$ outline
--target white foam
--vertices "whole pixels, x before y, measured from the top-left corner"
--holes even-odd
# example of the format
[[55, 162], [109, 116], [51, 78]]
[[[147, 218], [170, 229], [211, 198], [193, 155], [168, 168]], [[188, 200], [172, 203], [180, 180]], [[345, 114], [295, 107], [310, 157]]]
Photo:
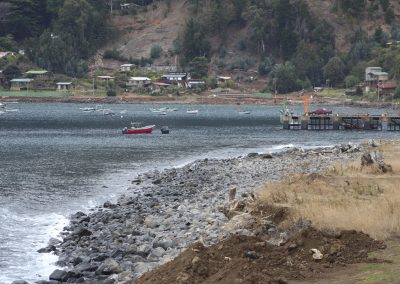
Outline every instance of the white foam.
[[[6, 242], [0, 242], [7, 245], [2, 248], [2, 253], [0, 253], [0, 261], [2, 264], [0, 267], [0, 283], [10, 283], [15, 280], [37, 281], [43, 279], [48, 279], [48, 275], [56, 268], [55, 263], [58, 259], [58, 256], [49, 253], [39, 254], [37, 250], [46, 246], [50, 238], [57, 238], [65, 225], [68, 224], [68, 219], [64, 216], [55, 213], [43, 214], [32, 216], [18, 214], [3, 208], [0, 211], [0, 227], [2, 231], [2, 236], [7, 238]], [[13, 254], [11, 257], [6, 254]], [[2, 271], [3, 267], [6, 268]]]

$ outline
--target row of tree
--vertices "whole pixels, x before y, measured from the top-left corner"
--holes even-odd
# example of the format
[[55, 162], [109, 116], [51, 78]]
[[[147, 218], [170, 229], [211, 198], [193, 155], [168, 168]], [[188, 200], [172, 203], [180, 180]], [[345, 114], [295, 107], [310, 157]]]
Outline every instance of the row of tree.
[[[307, 3], [303, 0], [281, 0], [267, 1], [245, 0], [190, 0], [192, 17], [186, 24], [184, 29], [176, 41], [175, 50], [179, 55], [181, 65], [188, 70], [197, 69], [202, 66], [203, 70], [207, 65], [202, 58], [210, 61], [213, 54], [210, 42], [215, 37], [227, 39], [227, 35], [245, 27], [248, 31], [247, 36], [241, 40], [242, 45], [241, 49], [247, 49], [248, 53], [257, 55], [259, 64], [258, 72], [262, 75], [268, 75], [271, 79], [271, 89], [275, 89], [279, 92], [288, 92], [308, 87], [328, 84], [334, 86], [352, 86], [363, 80], [366, 66], [372, 64], [383, 67], [396, 77], [397, 73], [396, 60], [390, 60], [378, 59], [389, 53], [396, 58], [395, 51], [391, 52], [385, 48], [385, 44], [389, 39], [398, 40], [400, 36], [400, 25], [393, 23], [390, 33], [385, 33], [381, 28], [377, 28], [373, 36], [369, 37], [360, 29], [356, 32], [351, 40], [352, 46], [348, 53], [340, 53], [335, 47], [335, 30], [326, 20], [315, 17], [310, 12]], [[358, 1], [337, 0], [335, 9], [339, 10], [349, 15], [357, 16], [372, 7], [384, 12], [393, 9], [388, 0]]]
[[39, 66], [51, 71], [64, 73], [71, 76], [83, 76], [87, 70], [87, 60], [106, 40], [110, 33], [108, 1], [84, 0], [9, 0], [6, 13], [0, 23], [0, 47], [14, 49], [18, 46], [23, 46], [30, 59]]

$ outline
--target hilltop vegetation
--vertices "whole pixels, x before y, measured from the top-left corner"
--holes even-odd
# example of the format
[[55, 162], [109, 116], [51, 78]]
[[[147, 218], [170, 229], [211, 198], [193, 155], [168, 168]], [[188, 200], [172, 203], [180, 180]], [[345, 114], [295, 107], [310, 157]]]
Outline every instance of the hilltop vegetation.
[[86, 61], [106, 40], [109, 34], [110, 27], [109, 22], [109, 11], [105, 1], [85, 0], [12, 0], [2, 3], [4, 13], [0, 17], [0, 49], [15, 51], [19, 48], [25, 49], [28, 58], [38, 66], [55, 72], [64, 73], [71, 76], [84, 76], [87, 71]]
[[[328, 85], [336, 87], [353, 87], [364, 80], [365, 67], [369, 65], [381, 66], [397, 81], [400, 77], [400, 47], [395, 45], [387, 49], [386, 42], [400, 40], [400, 4], [393, 0], [321, 0], [204, 0], [114, 1], [114, 15], [110, 17], [109, 1], [80, 0], [34, 1], [10, 0], [0, 4], [8, 11], [0, 13], [0, 49], [15, 49], [24, 46], [30, 60], [40, 67], [72, 76], [84, 76], [88, 70], [88, 61], [103, 45], [107, 46], [102, 52], [104, 57], [144, 65], [154, 62], [169, 64], [176, 60], [181, 70], [195, 73], [197, 77], [205, 77], [219, 73], [242, 74], [250, 70], [265, 78], [268, 83], [264, 88], [282, 93], [305, 89], [314, 86]], [[121, 3], [139, 3], [128, 10], [119, 10]], [[120, 33], [111, 33], [111, 22]], [[118, 34], [119, 38], [109, 41], [110, 34]]]

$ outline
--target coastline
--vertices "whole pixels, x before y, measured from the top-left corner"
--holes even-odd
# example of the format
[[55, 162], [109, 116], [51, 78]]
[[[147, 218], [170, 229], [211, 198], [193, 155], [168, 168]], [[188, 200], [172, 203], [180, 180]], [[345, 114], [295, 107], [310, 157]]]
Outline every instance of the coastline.
[[64, 239], [60, 244], [54, 240], [42, 252], [55, 252], [59, 257], [58, 265], [68, 267], [67, 271], [55, 270], [49, 279], [71, 283], [83, 283], [81, 281], [104, 281], [116, 279], [122, 283], [130, 283], [144, 273], [174, 258], [195, 241], [210, 245], [233, 233], [249, 234], [245, 229], [234, 230], [226, 226], [227, 219], [220, 210], [226, 202], [229, 189], [235, 187], [239, 195], [247, 195], [265, 182], [278, 180], [291, 173], [317, 173], [336, 161], [350, 160], [360, 155], [358, 146], [345, 145], [319, 149], [305, 150], [294, 148], [270, 155], [253, 153], [243, 157], [219, 160], [211, 159], [198, 160], [182, 167], [150, 172], [138, 176], [124, 196], [120, 197], [117, 203], [106, 202], [103, 206], [96, 208], [88, 215], [78, 212], [71, 217], [70, 225], [62, 233]]
[[[231, 95], [220, 94], [216, 95], [208, 95], [176, 96], [140, 96], [126, 95], [113, 97], [77, 96], [56, 96], [52, 97], [46, 96], [1, 96], [0, 100], [4, 102], [10, 102], [45, 103], [78, 103], [101, 104], [145, 104], [149, 103], [160, 104], [176, 104], [225, 105], [267, 105], [265, 106], [281, 105], [286, 102], [290, 105], [303, 105], [304, 103], [301, 96], [285, 95], [280, 95], [275, 98], [265, 98], [252, 95], [243, 95], [239, 94]], [[317, 97], [312, 104], [331, 106], [341, 106], [373, 108], [386, 108], [393, 107], [392, 102], [378, 102], [356, 101], [351, 101], [331, 98]]]

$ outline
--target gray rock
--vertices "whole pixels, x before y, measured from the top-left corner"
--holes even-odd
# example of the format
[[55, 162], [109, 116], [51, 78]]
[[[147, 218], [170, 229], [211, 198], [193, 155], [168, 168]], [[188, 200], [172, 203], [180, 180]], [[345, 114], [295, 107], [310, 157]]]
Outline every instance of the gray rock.
[[79, 237], [88, 236], [92, 235], [92, 232], [89, 230], [85, 228], [81, 227], [80, 227], [76, 229], [75, 229], [72, 234], [73, 235], [75, 235]]
[[153, 243], [153, 248], [161, 247], [162, 248], [165, 250], [167, 250], [169, 248], [173, 247], [175, 245], [173, 241], [170, 239], [166, 239], [168, 238], [161, 240], [160, 240]]
[[57, 269], [52, 272], [52, 273], [49, 277], [50, 280], [63, 281], [68, 280], [66, 279], [67, 273], [67, 271]]
[[151, 251], [152, 247], [148, 244], [144, 244], [137, 247], [137, 249], [135, 253], [136, 254], [142, 257], [147, 257], [148, 255]]
[[147, 259], [150, 260], [154, 261], [158, 261], [158, 259], [162, 257], [165, 253], [165, 250], [163, 248], [159, 247], [158, 247], [154, 249], [150, 252], [150, 253]]
[[122, 272], [122, 270], [118, 263], [113, 259], [111, 258], [109, 258], [105, 260], [96, 271], [95, 274], [98, 275], [106, 275], [117, 274], [121, 272]]

